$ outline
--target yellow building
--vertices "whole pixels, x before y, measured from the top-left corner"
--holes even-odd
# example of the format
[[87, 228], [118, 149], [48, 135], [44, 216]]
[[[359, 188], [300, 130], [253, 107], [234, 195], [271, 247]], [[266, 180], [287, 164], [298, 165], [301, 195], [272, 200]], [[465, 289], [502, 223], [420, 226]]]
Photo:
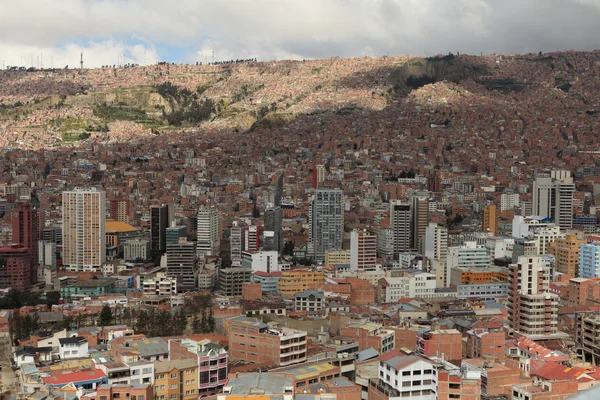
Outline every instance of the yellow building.
[[162, 361], [158, 361], [154, 363], [155, 373], [155, 380], [154, 384], [156, 400], [196, 400], [198, 397], [198, 371], [197, 360], [193, 359], [179, 359], [181, 360]]
[[315, 286], [324, 284], [325, 280], [324, 272], [320, 271], [315, 271], [308, 269], [297, 269], [299, 270], [285, 271], [282, 274], [278, 284], [278, 292], [283, 296], [294, 296], [298, 293], [309, 289]]
[[119, 237], [126, 233], [136, 232], [138, 230], [134, 227], [126, 223], [117, 221], [106, 221], [105, 225], [106, 239], [106, 246], [108, 247], [119, 246]]
[[341, 265], [350, 265], [350, 250], [330, 250], [325, 252], [324, 259], [324, 265], [328, 266]]
[[580, 245], [587, 244], [586, 240], [579, 239], [574, 235], [568, 235], [564, 238], [558, 238], [555, 242], [548, 244], [548, 253], [555, 255], [555, 271], [566, 274], [572, 277], [579, 277], [579, 257]]
[[483, 209], [482, 228], [483, 233], [489, 230], [494, 236], [498, 236], [499, 215], [498, 208], [493, 204]]

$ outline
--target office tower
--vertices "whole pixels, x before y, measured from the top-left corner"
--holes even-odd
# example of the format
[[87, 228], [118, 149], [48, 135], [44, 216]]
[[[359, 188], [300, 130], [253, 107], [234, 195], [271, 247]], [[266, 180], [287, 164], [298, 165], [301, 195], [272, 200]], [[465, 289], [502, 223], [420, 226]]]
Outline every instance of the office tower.
[[316, 189], [312, 203], [309, 225], [310, 225], [313, 254], [312, 254], [315, 259], [320, 261], [324, 260], [324, 254], [326, 250], [342, 248], [344, 219], [343, 210], [343, 192], [340, 190], [324, 189]]
[[283, 249], [283, 240], [282, 217], [282, 210], [280, 206], [275, 206], [273, 207], [269, 207], [265, 210], [264, 217], [264, 238], [265, 240], [263, 246], [265, 251], [276, 251], [281, 252]]
[[499, 214], [496, 205], [492, 204], [483, 209], [482, 226], [482, 232], [491, 232], [495, 236], [497, 236], [499, 231], [498, 225], [499, 223]]
[[403, 203], [397, 200], [390, 202], [390, 223], [394, 238], [394, 258], [397, 258], [398, 254], [404, 252], [408, 252], [410, 248], [410, 221], [411, 217], [410, 208], [410, 204]]
[[52, 267], [56, 267], [56, 244], [52, 242], [48, 242], [41, 240], [37, 244], [38, 250], [37, 252], [38, 256], [38, 264], [40, 267], [47, 266]]
[[516, 207], [519, 207], [520, 203], [519, 202], [519, 197], [520, 197], [518, 193], [514, 193], [511, 189], [511, 191], [507, 191], [501, 195], [500, 204], [500, 211], [512, 210]]
[[447, 228], [436, 223], [429, 223], [426, 229], [425, 238], [425, 249], [424, 253], [428, 260], [446, 261], [448, 252], [448, 232]]
[[434, 171], [429, 171], [427, 175], [427, 190], [430, 192], [440, 192], [441, 190], [441, 178], [439, 170], [432, 170]]
[[32, 209], [30, 204], [26, 203], [19, 203], [18, 208], [13, 211], [11, 216], [12, 228], [12, 243], [29, 250], [34, 266], [36, 278], [37, 277], [38, 243], [41, 237], [40, 233], [39, 214], [37, 210]]
[[461, 246], [448, 247], [448, 252], [447, 261], [448, 269], [455, 268], [486, 268], [490, 266], [490, 262], [491, 260], [486, 248], [484, 245], [478, 245], [476, 242], [470, 241]]
[[386, 260], [393, 260], [394, 256], [394, 239], [393, 230], [389, 228], [380, 229], [377, 233], [377, 256]]
[[186, 238], [187, 236], [187, 228], [186, 226], [176, 225], [172, 225], [166, 229], [166, 243], [167, 245], [171, 243], [178, 243], [181, 237], [182, 238]]
[[246, 251], [258, 251], [260, 248], [260, 230], [261, 232], [260, 226], [255, 225], [245, 226], [244, 249]]
[[128, 223], [130, 222], [130, 202], [128, 199], [124, 199], [125, 198], [121, 197], [110, 200], [110, 207], [109, 211], [110, 215], [110, 219], [121, 222]]
[[427, 226], [429, 217], [429, 204], [428, 195], [425, 193], [415, 193], [412, 197], [411, 222], [411, 248], [421, 252], [423, 248], [422, 244]]
[[106, 260], [106, 237], [105, 233], [106, 205], [105, 192], [92, 188], [75, 188], [74, 190], [63, 192], [63, 263], [69, 270], [82, 271], [96, 271], [100, 269]]
[[42, 240], [52, 242], [57, 244], [58, 245], [62, 244], [62, 227], [58, 226], [55, 226], [43, 229], [42, 234]]
[[350, 270], [353, 271], [376, 270], [377, 243], [377, 237], [366, 230], [360, 231], [353, 230], [350, 235]]
[[196, 281], [198, 273], [196, 250], [196, 242], [188, 242], [184, 237], [177, 243], [172, 243], [168, 244], [166, 253], [167, 257], [167, 275], [168, 277], [177, 279], [177, 292], [193, 291], [196, 287]]
[[160, 261], [161, 256], [166, 253], [166, 229], [170, 226], [173, 213], [171, 204], [167, 205], [164, 204], [160, 206], [151, 206], [151, 256], [155, 263]]
[[572, 228], [573, 210], [573, 195], [575, 191], [575, 186], [570, 171], [552, 171], [550, 177], [537, 177], [533, 185], [533, 215], [550, 218], [563, 230]]
[[241, 226], [241, 223], [237, 221], [233, 221], [233, 225], [230, 229], [230, 258], [232, 263], [232, 267], [238, 267], [242, 265], [242, 251], [244, 250], [245, 236], [245, 228]]
[[151, 252], [151, 246], [150, 241], [145, 239], [136, 238], [131, 240], [127, 240], [123, 245], [124, 260], [129, 261], [145, 261], [149, 259]]
[[555, 271], [566, 274], [573, 278], [579, 277], [580, 246], [587, 244], [586, 240], [577, 239], [576, 235], [567, 235], [563, 238], [558, 238], [553, 242], [548, 244], [548, 253], [554, 255], [555, 259]]
[[325, 166], [323, 165], [315, 165], [315, 166], [313, 170], [313, 189], [317, 189], [322, 186], [325, 180]]
[[29, 249], [15, 245], [10, 245], [0, 248], [0, 289], [11, 289], [22, 292], [30, 291], [37, 281], [37, 269], [33, 276], [31, 272], [35, 270], [34, 265]]
[[600, 277], [600, 244], [592, 243], [589, 243], [580, 245], [579, 256], [579, 278], [593, 278]]
[[511, 264], [509, 268], [508, 315], [509, 325], [513, 330], [533, 340], [542, 339], [550, 339], [549, 335], [556, 334], [558, 330], [558, 296], [549, 292], [550, 273], [548, 268], [543, 266], [540, 256], [527, 257], [521, 256], [516, 264]]
[[201, 205], [199, 208], [197, 216], [197, 251], [199, 257], [208, 256], [218, 256], [220, 251], [219, 222], [219, 214], [218, 210], [215, 206]]

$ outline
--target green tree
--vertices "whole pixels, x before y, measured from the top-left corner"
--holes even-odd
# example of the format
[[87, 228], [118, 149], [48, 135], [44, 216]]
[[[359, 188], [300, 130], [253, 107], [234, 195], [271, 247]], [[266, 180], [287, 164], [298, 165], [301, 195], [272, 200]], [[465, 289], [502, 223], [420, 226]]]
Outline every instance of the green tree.
[[209, 310], [209, 314], [207, 320], [208, 333], [212, 333], [215, 331], [216, 327], [216, 322], [214, 317], [212, 308], [210, 309]]
[[208, 330], [208, 321], [206, 311], [204, 308], [201, 313], [200, 332], [201, 333], [206, 333]]
[[100, 326], [109, 326], [111, 323], [113, 319], [113, 315], [110, 306], [107, 304], [105, 304], [102, 309], [99, 316], [99, 322]]
[[46, 304], [50, 307], [53, 305], [58, 304], [61, 296], [59, 291], [50, 291], [45, 294], [46, 300]]
[[192, 333], [196, 334], [201, 333], [201, 322], [197, 315], [195, 314], [192, 319]]

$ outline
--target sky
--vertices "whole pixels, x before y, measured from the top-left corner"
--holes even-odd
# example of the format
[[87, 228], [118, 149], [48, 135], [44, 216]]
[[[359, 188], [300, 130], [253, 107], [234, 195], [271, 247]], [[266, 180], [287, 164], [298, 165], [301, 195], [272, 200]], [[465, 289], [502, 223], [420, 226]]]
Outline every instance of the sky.
[[79, 66], [81, 52], [86, 67], [131, 63], [143, 65], [164, 61], [180, 63], [191, 63], [222, 60], [253, 58], [263, 61], [269, 60], [396, 55], [431, 55], [461, 52], [472, 54], [544, 52], [562, 50], [600, 50], [600, 0], [19, 0], [0, 0], [0, 61], [3, 65], [56, 67]]

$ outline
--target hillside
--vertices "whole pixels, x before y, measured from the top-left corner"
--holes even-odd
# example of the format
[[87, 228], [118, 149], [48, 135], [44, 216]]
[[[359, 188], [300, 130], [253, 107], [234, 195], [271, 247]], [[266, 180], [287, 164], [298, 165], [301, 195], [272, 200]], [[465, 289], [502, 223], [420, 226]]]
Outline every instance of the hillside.
[[[403, 133], [423, 131], [423, 123], [441, 127], [448, 132], [476, 132], [479, 137], [515, 131], [519, 135], [515, 139], [531, 146], [541, 132], [539, 122], [547, 120], [560, 110], [554, 123], [565, 142], [557, 151], [568, 152], [570, 146], [584, 144], [585, 132], [597, 132], [599, 52], [586, 53], [560, 53], [518, 56], [495, 56], [477, 57], [464, 55], [429, 58], [401, 57], [264, 62], [208, 66], [174, 65], [167, 64], [123, 69], [56, 70], [50, 71], [0, 71], [0, 145], [30, 149], [80, 145], [90, 142], [127, 142], [164, 133], [176, 133], [198, 128], [231, 132], [276, 130], [282, 127], [309, 126], [324, 113], [332, 113], [328, 123], [335, 129], [336, 121], [358, 121], [368, 116], [382, 126], [398, 118], [398, 110], [402, 109]], [[464, 118], [477, 118], [477, 124], [469, 129]], [[423, 118], [423, 113], [440, 113], [439, 118]], [[422, 132], [422, 141], [430, 133], [437, 137], [437, 132]]]

